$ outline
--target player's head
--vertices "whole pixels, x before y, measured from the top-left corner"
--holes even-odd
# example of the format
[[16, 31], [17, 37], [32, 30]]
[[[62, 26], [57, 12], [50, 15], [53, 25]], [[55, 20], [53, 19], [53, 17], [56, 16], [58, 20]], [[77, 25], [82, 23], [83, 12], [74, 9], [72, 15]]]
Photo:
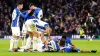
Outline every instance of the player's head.
[[65, 44], [66, 40], [64, 38], [60, 38], [62, 39], [59, 41], [59, 46], [63, 46], [61, 47], [65, 46]]
[[88, 16], [93, 16], [93, 12], [91, 11], [89, 11], [88, 14]]
[[23, 3], [21, 2], [19, 2], [16, 4], [18, 9], [21, 10], [23, 7]]
[[65, 39], [66, 39], [66, 35], [63, 35], [62, 38]]
[[32, 11], [33, 8], [33, 10], [37, 8], [36, 7], [34, 3], [30, 3], [29, 7]]
[[63, 33], [62, 38], [64, 38], [66, 41], [66, 38], [70, 37], [72, 35], [69, 33]]

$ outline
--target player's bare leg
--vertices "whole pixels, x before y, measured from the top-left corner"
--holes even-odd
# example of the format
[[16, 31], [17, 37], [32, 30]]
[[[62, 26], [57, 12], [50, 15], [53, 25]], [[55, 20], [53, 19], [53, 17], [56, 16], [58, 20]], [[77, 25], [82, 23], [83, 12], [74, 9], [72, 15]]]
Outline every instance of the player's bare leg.
[[46, 27], [46, 32], [48, 35], [48, 39], [46, 39], [44, 43], [46, 48], [47, 51], [48, 49], [48, 42], [53, 39], [50, 38], [50, 37], [52, 30], [50, 27]]
[[36, 32], [33, 32], [33, 36], [34, 34], [33, 39], [33, 52], [37, 50], [37, 51], [42, 52], [42, 43], [41, 34], [40, 36], [41, 32], [40, 34], [37, 30]]
[[96, 53], [98, 51], [96, 50], [90, 50], [92, 51], [86, 50], [82, 50], [79, 52], [86, 53]]
[[33, 38], [33, 34], [31, 32], [27, 32], [29, 33], [29, 37], [27, 39], [25, 47], [27, 47], [24, 49], [29, 49], [31, 47], [31, 43]]
[[25, 52], [29, 51], [31, 47], [31, 43], [33, 38], [33, 36], [32, 32], [28, 32], [26, 33], [30, 35], [29, 36], [26, 41], [26, 45], [19, 48], [21, 49], [17, 50], [20, 52]]

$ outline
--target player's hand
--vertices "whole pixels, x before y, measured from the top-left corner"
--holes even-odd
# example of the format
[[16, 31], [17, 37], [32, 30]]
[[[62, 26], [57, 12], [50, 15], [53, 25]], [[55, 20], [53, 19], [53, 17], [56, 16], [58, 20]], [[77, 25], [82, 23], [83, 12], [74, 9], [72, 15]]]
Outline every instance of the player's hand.
[[28, 13], [32, 12], [30, 11], [32, 10], [28, 10]]

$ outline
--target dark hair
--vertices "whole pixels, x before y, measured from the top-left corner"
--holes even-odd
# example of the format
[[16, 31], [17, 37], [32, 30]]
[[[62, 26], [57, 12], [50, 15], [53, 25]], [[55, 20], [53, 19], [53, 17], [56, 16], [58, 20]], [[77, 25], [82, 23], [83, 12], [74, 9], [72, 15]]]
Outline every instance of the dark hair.
[[63, 33], [62, 36], [62, 38], [66, 39], [68, 37], [72, 35], [73, 34], [67, 33]]
[[66, 40], [63, 38], [61, 38], [59, 45], [61, 46], [65, 46], [65, 44]]
[[19, 6], [17, 5], [22, 5], [24, 3], [22, 2], [17, 2], [18, 3], [15, 5]]
[[34, 3], [30, 3], [29, 6], [29, 7], [34, 6], [36, 5]]
[[65, 39], [66, 39], [66, 35], [63, 35], [62, 38]]

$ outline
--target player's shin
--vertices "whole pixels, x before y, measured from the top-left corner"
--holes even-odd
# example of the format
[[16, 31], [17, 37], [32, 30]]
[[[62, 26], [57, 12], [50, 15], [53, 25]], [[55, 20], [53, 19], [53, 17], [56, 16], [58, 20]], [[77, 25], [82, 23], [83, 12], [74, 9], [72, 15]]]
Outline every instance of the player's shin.
[[15, 48], [19, 47], [18, 46], [18, 38], [15, 38], [14, 47]]
[[25, 39], [26, 35], [23, 35], [22, 38], [22, 46], [25, 46], [26, 42], [26, 37]]
[[90, 50], [92, 51], [85, 50], [81, 50], [82, 53], [96, 53], [98, 51], [96, 50]]
[[24, 49], [26, 49], [30, 48], [31, 44], [32, 38], [28, 37], [26, 43], [26, 48]]
[[36, 51], [38, 46], [37, 47], [38, 42], [37, 41], [37, 37], [33, 37], [33, 42], [32, 40], [33, 46], [33, 52]]
[[43, 44], [41, 43], [43, 42], [37, 44], [38, 47], [37, 50], [40, 52], [44, 51], [42, 49]]
[[11, 38], [10, 43], [10, 49], [8, 50], [12, 50], [13, 49], [14, 39], [15, 38]]

